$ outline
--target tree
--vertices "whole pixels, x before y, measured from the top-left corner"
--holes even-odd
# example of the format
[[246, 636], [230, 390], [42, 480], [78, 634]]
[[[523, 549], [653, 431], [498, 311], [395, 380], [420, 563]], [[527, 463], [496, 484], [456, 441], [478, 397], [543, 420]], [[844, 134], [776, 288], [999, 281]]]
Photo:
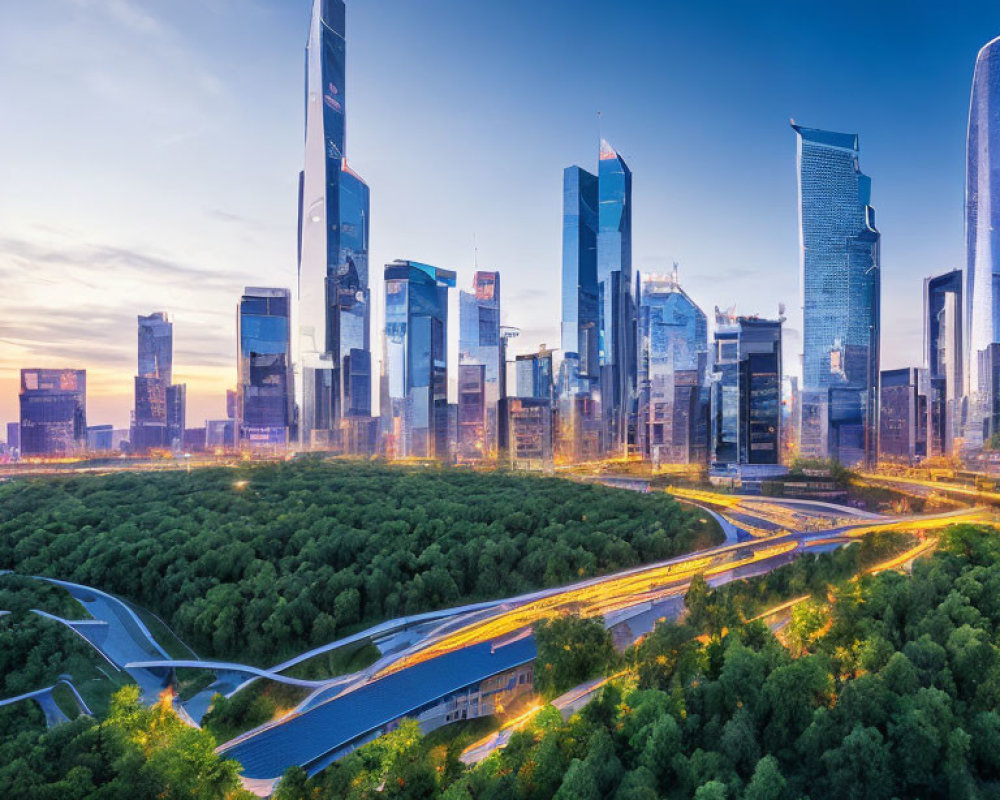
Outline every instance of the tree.
[[772, 756], [766, 756], [757, 762], [752, 777], [743, 794], [743, 800], [781, 800], [785, 796], [786, 782], [780, 770], [777, 760]]
[[601, 795], [597, 787], [596, 776], [591, 768], [584, 762], [575, 758], [571, 763], [558, 790], [553, 797], [553, 800], [601, 800]]
[[600, 619], [585, 619], [575, 616], [566, 616], [543, 621], [535, 625], [534, 631], [537, 648], [537, 656], [535, 664], [535, 687], [543, 696], [554, 697], [596, 676], [607, 673], [616, 659], [611, 637]]

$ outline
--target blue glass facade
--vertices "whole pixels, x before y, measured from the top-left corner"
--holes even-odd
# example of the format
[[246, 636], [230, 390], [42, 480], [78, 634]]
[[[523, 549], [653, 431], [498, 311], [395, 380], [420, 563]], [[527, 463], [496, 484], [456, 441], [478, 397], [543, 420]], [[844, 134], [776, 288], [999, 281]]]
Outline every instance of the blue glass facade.
[[[499, 440], [498, 404], [501, 397], [502, 371], [502, 345], [500, 335], [500, 272], [477, 271], [474, 276], [472, 291], [461, 291], [459, 298], [459, 403], [458, 458], [465, 460], [496, 459]], [[472, 398], [480, 395], [481, 413], [473, 411]], [[478, 413], [481, 418], [478, 425], [472, 425], [471, 418]], [[480, 386], [479, 372], [471, 367], [482, 366]], [[471, 368], [462, 373], [464, 365]], [[466, 386], [465, 395], [461, 386]]]
[[1000, 37], [982, 47], [977, 57], [971, 96], [967, 140], [966, 224], [967, 259], [966, 264], [966, 316], [968, 423], [965, 436], [971, 444], [981, 444], [984, 434], [984, 423], [995, 403], [992, 393], [992, 377], [980, 373], [980, 355], [992, 343], [1000, 342], [1000, 175], [997, 170], [1000, 156]]
[[132, 452], [143, 453], [153, 449], [178, 447], [182, 444], [186, 401], [186, 386], [172, 384], [172, 358], [173, 324], [164, 312], [155, 312], [149, 315], [138, 315], [138, 368], [134, 383], [134, 417], [130, 435]]
[[952, 455], [954, 438], [960, 435], [964, 391], [964, 373], [965, 361], [963, 349], [964, 330], [963, 317], [963, 274], [961, 270], [954, 270], [941, 275], [925, 279], [924, 290], [924, 361], [928, 369], [929, 393], [928, 456]]
[[800, 445], [803, 456], [839, 459], [843, 464], [874, 463], [877, 438], [877, 391], [879, 368], [880, 302], [880, 235], [874, 224], [874, 211], [870, 204], [871, 180], [860, 171], [858, 136], [807, 128], [792, 123], [798, 139], [798, 167], [801, 275], [803, 294], [803, 416]]
[[564, 170], [563, 196], [562, 292], [561, 338], [563, 353], [577, 354], [579, 365], [577, 372], [580, 376], [597, 378], [598, 374], [598, 333], [597, 237], [598, 221], [598, 177], [574, 165]]
[[707, 455], [707, 399], [704, 388], [707, 376], [708, 342], [706, 315], [678, 285], [676, 270], [671, 277], [644, 277], [641, 283], [638, 331], [638, 436], [641, 454], [655, 465], [705, 462]]
[[291, 309], [291, 293], [288, 289], [247, 287], [237, 309], [238, 343], [238, 386], [236, 400], [237, 433], [240, 447], [282, 447], [290, 443], [294, 435], [294, 385], [292, 368], [290, 315]]
[[345, 6], [342, 0], [315, 0], [306, 52], [306, 102], [305, 167], [300, 177], [299, 208], [299, 358], [302, 374], [300, 433], [303, 445], [351, 452], [361, 438], [359, 431], [369, 426], [371, 407], [370, 289], [369, 284], [369, 188], [346, 163], [345, 128]]
[[22, 456], [55, 457], [73, 455], [82, 450], [86, 443], [86, 371], [71, 369], [22, 369], [20, 373], [20, 428], [19, 433]]
[[387, 454], [393, 458], [431, 458], [445, 461], [448, 457], [448, 368], [447, 349], [448, 289], [455, 287], [456, 277], [454, 272], [411, 261], [395, 261], [385, 266], [385, 396], [383, 406]]
[[516, 393], [518, 397], [525, 398], [552, 399], [554, 385], [553, 378], [553, 351], [542, 345], [537, 353], [517, 355], [515, 361]]

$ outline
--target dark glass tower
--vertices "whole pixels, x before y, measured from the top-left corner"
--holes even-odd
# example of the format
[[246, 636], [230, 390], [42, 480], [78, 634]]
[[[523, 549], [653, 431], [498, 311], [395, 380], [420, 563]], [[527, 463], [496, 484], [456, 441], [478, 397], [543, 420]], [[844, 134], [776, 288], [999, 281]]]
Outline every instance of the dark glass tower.
[[576, 354], [579, 364], [578, 371], [581, 376], [596, 378], [598, 374], [598, 337], [597, 332], [598, 310], [597, 261], [598, 197], [598, 177], [574, 165], [564, 170], [563, 204], [562, 293], [561, 345], [564, 354]]
[[237, 403], [238, 439], [241, 447], [260, 448], [280, 448], [289, 444], [294, 434], [294, 401], [290, 330], [291, 293], [288, 289], [248, 287], [239, 303], [237, 317], [239, 350]]
[[172, 360], [173, 324], [166, 313], [155, 312], [149, 315], [138, 315], [138, 368], [134, 383], [134, 416], [131, 434], [131, 449], [137, 453], [145, 453], [152, 449], [171, 448], [182, 444], [185, 416], [186, 386], [172, 384]]
[[385, 344], [386, 396], [383, 400], [383, 417], [386, 421], [387, 453], [393, 458], [430, 458], [444, 461], [448, 458], [448, 374], [447, 351], [448, 290], [456, 285], [455, 272], [412, 261], [398, 260], [385, 266]]
[[874, 210], [870, 205], [871, 179], [860, 171], [858, 136], [802, 127], [792, 124], [798, 140], [800, 255], [803, 296], [803, 378], [800, 445], [803, 456], [837, 459], [846, 465], [873, 464], [877, 453], [877, 391], [879, 371], [880, 317], [880, 235], [874, 223]]
[[324, 449], [350, 450], [359, 437], [353, 427], [368, 428], [371, 412], [370, 296], [368, 259], [369, 241], [369, 188], [347, 165], [345, 141], [345, 6], [343, 0], [314, 0], [306, 56], [305, 167], [300, 176], [298, 293], [299, 325], [299, 359], [302, 373], [300, 434], [302, 445]]
[[961, 270], [954, 270], [941, 275], [924, 279], [924, 359], [928, 372], [928, 456], [952, 455], [954, 438], [961, 434], [962, 400], [965, 390], [963, 341], [965, 333], [963, 322], [963, 275]]

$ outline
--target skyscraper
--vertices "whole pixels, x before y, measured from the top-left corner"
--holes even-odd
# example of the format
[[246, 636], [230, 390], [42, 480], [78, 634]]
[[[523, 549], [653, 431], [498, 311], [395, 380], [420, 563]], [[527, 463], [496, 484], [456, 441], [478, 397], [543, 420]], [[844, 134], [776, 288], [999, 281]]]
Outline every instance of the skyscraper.
[[553, 351], [542, 344], [536, 353], [516, 355], [515, 361], [516, 395], [522, 398], [534, 398], [551, 400], [554, 386], [553, 379]]
[[716, 308], [716, 327], [713, 357], [712, 402], [712, 461], [717, 464], [760, 465], [778, 465], [780, 461], [782, 362], [781, 347], [783, 319], [769, 320], [753, 317], [737, 317], [733, 312], [720, 312]]
[[636, 370], [635, 309], [631, 257], [631, 210], [632, 174], [625, 162], [606, 140], [601, 140], [598, 189], [599, 203], [597, 249], [598, 314], [598, 355], [603, 418], [607, 437], [604, 448], [610, 452], [620, 452], [629, 446], [629, 425], [634, 422], [634, 409]]
[[576, 354], [579, 375], [591, 378], [598, 377], [598, 331], [597, 239], [598, 219], [598, 177], [575, 165], [564, 169], [563, 209], [561, 346], [564, 354]]
[[912, 464], [927, 455], [928, 424], [927, 370], [917, 368], [901, 368], [882, 372], [880, 382], [879, 449], [880, 461]]
[[797, 155], [799, 199], [800, 262], [803, 297], [803, 383], [801, 401], [800, 449], [804, 456], [836, 459], [847, 465], [875, 462], [877, 436], [877, 390], [879, 369], [880, 303], [880, 235], [875, 226], [874, 211], [870, 204], [871, 179], [860, 171], [858, 136], [802, 127], [792, 122], [798, 141]]
[[965, 434], [970, 444], [980, 444], [984, 436], [983, 423], [996, 401], [989, 393], [992, 382], [987, 375], [981, 379], [980, 370], [981, 353], [992, 343], [1000, 342], [1000, 235], [1000, 174], [996, 171], [1000, 160], [1000, 127], [997, 117], [1000, 112], [1000, 36], [984, 46], [977, 55], [971, 95], [967, 138], [966, 212], [966, 339], [968, 416]]
[[86, 445], [86, 371], [73, 369], [22, 369], [20, 373], [20, 447], [23, 456], [66, 456], [79, 452]]
[[261, 448], [280, 448], [289, 444], [294, 434], [294, 387], [292, 366], [290, 317], [291, 293], [288, 289], [248, 287], [241, 299], [237, 311], [238, 345], [238, 387], [236, 397], [237, 439], [240, 447]]
[[952, 455], [954, 439], [961, 434], [962, 400], [965, 390], [963, 340], [965, 332], [963, 322], [963, 275], [961, 270], [954, 270], [938, 276], [926, 278], [924, 284], [924, 363], [928, 371], [928, 456]]
[[345, 22], [346, 10], [343, 0], [314, 0], [306, 57], [305, 164], [299, 187], [299, 256], [298, 260], [299, 360], [301, 367], [300, 437], [303, 445], [345, 451], [356, 437], [349, 428], [355, 425], [368, 428], [371, 412], [370, 294], [368, 261], [369, 241], [369, 188], [362, 179], [347, 166], [345, 140]]
[[448, 459], [448, 374], [447, 351], [448, 289], [456, 286], [455, 272], [412, 261], [398, 260], [385, 265], [385, 362], [387, 396], [383, 398], [383, 418], [385, 422], [386, 450], [390, 457], [401, 458], [410, 457]]
[[152, 449], [168, 448], [180, 445], [183, 435], [186, 393], [185, 387], [172, 385], [173, 324], [166, 313], [155, 312], [149, 315], [138, 315], [137, 374], [134, 381], [134, 416], [130, 437], [133, 452], [144, 453]]
[[707, 454], [707, 406], [705, 393], [708, 347], [706, 315], [679, 286], [676, 268], [670, 277], [644, 276], [641, 283], [639, 314], [638, 369], [638, 437], [641, 454], [655, 465], [705, 462]]
[[[459, 297], [459, 407], [458, 456], [467, 460], [492, 459], [496, 457], [498, 446], [498, 405], [501, 397], [502, 371], [502, 345], [500, 335], [500, 272], [477, 271], [474, 276], [472, 291], [461, 291]], [[472, 404], [473, 396], [481, 394], [481, 411], [474, 411]], [[477, 426], [473, 424], [473, 418], [482, 416]], [[483, 366], [482, 371], [471, 368], [476, 366]]]

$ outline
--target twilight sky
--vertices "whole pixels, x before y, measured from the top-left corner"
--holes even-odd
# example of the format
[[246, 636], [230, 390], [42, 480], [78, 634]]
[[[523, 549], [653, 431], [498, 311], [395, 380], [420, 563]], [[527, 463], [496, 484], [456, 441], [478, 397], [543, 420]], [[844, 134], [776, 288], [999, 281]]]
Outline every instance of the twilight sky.
[[[963, 264], [964, 141], [973, 64], [979, 46], [1000, 33], [1000, 5], [993, 1], [876, 0], [847, 13], [831, 13], [826, 3], [662, 0], [503, 0], [348, 0], [348, 157], [372, 188], [372, 278], [393, 258], [411, 258], [459, 271], [459, 287], [469, 287], [477, 241], [480, 267], [502, 270], [504, 321], [522, 327], [515, 351], [558, 344], [562, 168], [572, 163], [596, 169], [599, 127], [634, 170], [634, 266], [643, 273], [667, 271], [678, 260], [683, 285], [704, 310], [735, 304], [741, 312], [775, 315], [779, 301], [787, 304], [786, 360], [792, 369], [801, 348], [796, 217], [795, 138], [787, 122], [860, 133], [862, 169], [871, 176], [883, 251], [883, 368], [919, 363], [922, 277]], [[0, 5], [0, 421], [17, 419], [17, 368], [24, 366], [86, 366], [90, 388], [88, 423], [127, 425], [135, 367], [135, 314], [165, 309], [175, 317], [175, 380], [189, 383], [188, 426], [224, 415], [224, 390], [235, 383], [235, 304], [244, 285], [295, 286], [296, 180], [302, 159], [303, 59], [310, 0], [34, 0]]]

